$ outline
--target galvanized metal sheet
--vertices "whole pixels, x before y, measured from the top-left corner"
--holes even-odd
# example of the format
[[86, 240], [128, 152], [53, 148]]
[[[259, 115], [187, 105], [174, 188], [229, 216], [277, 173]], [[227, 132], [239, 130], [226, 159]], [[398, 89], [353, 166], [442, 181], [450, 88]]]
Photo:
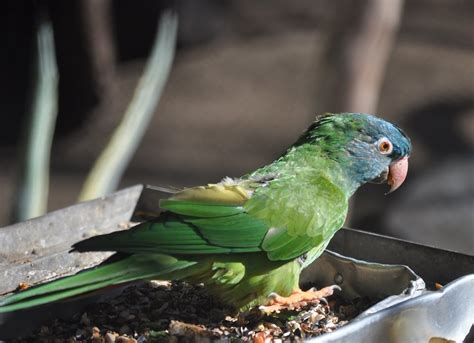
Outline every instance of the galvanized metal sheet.
[[415, 343], [438, 342], [463, 342], [474, 323], [474, 275], [467, 275], [452, 282], [438, 291], [427, 291], [426, 293], [369, 315], [357, 318], [347, 325], [329, 334], [308, 340], [310, 343], [333, 342], [342, 343], [346, 342], [355, 343], [377, 342], [398, 343], [411, 342]]
[[141, 184], [95, 200], [85, 202], [52, 212], [40, 217], [6, 227], [0, 229], [0, 294], [10, 292], [16, 289], [20, 283], [27, 283], [31, 285], [53, 278], [70, 274], [99, 263], [111, 254], [104, 253], [89, 253], [85, 254], [73, 253], [68, 253], [72, 244], [91, 236], [126, 229], [143, 188]]
[[434, 286], [435, 283], [446, 284], [456, 279], [465, 275], [474, 273], [474, 256], [427, 246], [403, 240], [376, 234], [368, 232], [345, 228], [338, 231], [328, 245], [328, 249], [361, 260], [376, 262], [384, 264], [398, 264], [410, 266], [426, 283], [429, 288]]
[[301, 276], [301, 284], [308, 285], [326, 286], [336, 284], [342, 288], [341, 294], [343, 298], [351, 300], [357, 298], [364, 297], [368, 297], [372, 299], [386, 299], [366, 311], [367, 314], [374, 312], [397, 303], [419, 295], [425, 290], [425, 282], [407, 266], [382, 264], [363, 261], [344, 256], [334, 252], [326, 251], [323, 255], [304, 270]]

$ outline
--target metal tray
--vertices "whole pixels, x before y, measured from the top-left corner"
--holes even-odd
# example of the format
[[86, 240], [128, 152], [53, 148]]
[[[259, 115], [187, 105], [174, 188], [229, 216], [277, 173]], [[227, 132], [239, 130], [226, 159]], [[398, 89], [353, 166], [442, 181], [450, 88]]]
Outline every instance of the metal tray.
[[[360, 342], [385, 341], [390, 342], [419, 341], [428, 342], [433, 336], [459, 341], [465, 338], [474, 322], [474, 275], [464, 276], [474, 272], [474, 257], [351, 229], [341, 229], [332, 240], [329, 247], [333, 252], [328, 251], [303, 272], [302, 283], [323, 286], [336, 283], [341, 283], [344, 297], [351, 298], [360, 296], [379, 297], [385, 299], [360, 315], [348, 325], [332, 333], [308, 340], [312, 342]], [[22, 281], [32, 285], [62, 276], [73, 274], [80, 270], [96, 265], [108, 257], [110, 253], [68, 253], [71, 244], [90, 236], [128, 228], [129, 223], [145, 220], [158, 214], [158, 199], [168, 196], [155, 187], [138, 185], [120, 191], [108, 196], [52, 212], [44, 216], [0, 229], [0, 295], [12, 292]], [[104, 294], [98, 293], [9, 314], [0, 314], [0, 339], [13, 338], [20, 331], [23, 335], [35, 329], [48, 318], [67, 317], [80, 310], [88, 303], [97, 301], [98, 297], [111, 296], [110, 292]], [[449, 285], [438, 291], [427, 291], [424, 282], [430, 287], [436, 282]]]

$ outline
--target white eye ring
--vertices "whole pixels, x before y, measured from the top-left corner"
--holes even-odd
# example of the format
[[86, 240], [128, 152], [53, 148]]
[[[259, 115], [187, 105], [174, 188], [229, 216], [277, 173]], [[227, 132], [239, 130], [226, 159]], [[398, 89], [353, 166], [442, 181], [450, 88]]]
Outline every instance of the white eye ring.
[[376, 144], [379, 151], [381, 153], [385, 155], [392, 153], [393, 149], [393, 145], [388, 138], [384, 137], [383, 137], [379, 139]]

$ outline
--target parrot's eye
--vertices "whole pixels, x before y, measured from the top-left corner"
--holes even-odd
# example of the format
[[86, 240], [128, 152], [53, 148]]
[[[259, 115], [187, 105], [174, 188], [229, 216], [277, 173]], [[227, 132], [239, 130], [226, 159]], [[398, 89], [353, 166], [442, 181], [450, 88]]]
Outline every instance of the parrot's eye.
[[377, 145], [379, 152], [386, 155], [390, 154], [393, 150], [393, 146], [391, 142], [385, 137], [382, 138], [377, 141]]

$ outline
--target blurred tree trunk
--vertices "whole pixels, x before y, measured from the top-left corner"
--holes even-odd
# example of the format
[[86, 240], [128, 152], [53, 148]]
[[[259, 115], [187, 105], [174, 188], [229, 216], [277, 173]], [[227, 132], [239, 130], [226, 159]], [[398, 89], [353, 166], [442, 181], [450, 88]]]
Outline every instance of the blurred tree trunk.
[[402, 12], [403, 0], [366, 0], [362, 1], [341, 1], [336, 4], [334, 16], [330, 20], [326, 46], [318, 74], [316, 113], [333, 112], [361, 112], [372, 113], [376, 112], [380, 92], [383, 82], [386, 66], [394, 43]]
[[[364, 0], [358, 1], [340, 0], [335, 7], [334, 15], [330, 18], [327, 39], [320, 65], [318, 65], [316, 102], [315, 107], [317, 115], [327, 112], [353, 112], [376, 113], [380, 94], [389, 57], [393, 47], [403, 11], [403, 0]], [[345, 224], [350, 226], [353, 211], [349, 211]], [[351, 204], [356, 201], [356, 196], [351, 198]]]

